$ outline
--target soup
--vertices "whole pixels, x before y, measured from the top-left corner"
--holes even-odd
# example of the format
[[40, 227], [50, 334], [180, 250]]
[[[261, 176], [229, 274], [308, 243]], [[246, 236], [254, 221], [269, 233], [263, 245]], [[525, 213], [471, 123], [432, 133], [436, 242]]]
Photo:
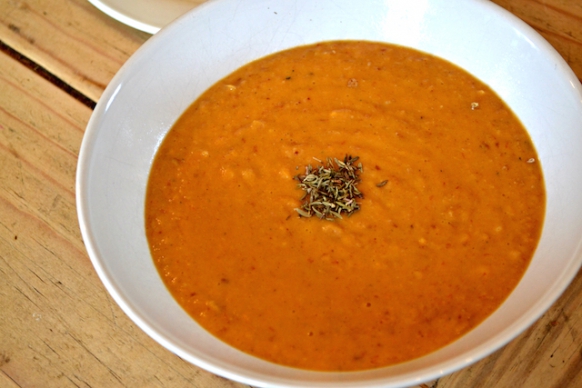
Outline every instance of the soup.
[[[417, 358], [447, 345], [476, 326], [500, 306], [520, 280], [530, 261], [540, 236], [545, 208], [544, 182], [536, 151], [524, 127], [495, 92], [465, 71], [441, 59], [403, 47], [370, 42], [335, 41], [295, 48], [250, 63], [217, 83], [196, 100], [178, 120], [159, 148], [149, 179], [146, 202], [146, 232], [156, 267], [175, 300], [202, 326], [222, 340], [243, 351], [278, 364], [313, 370], [347, 371], [377, 368]], [[353, 198], [359, 209], [333, 217], [305, 216], [301, 180], [309, 170], [335, 167], [347, 157], [357, 157], [357, 189], [363, 196]]]

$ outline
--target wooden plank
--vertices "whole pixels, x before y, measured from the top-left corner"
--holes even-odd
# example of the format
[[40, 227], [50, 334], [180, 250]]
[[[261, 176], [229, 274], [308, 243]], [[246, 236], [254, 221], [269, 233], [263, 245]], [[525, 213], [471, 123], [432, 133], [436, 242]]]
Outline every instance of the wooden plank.
[[124, 62], [151, 36], [124, 25], [114, 20], [94, 7], [87, 0], [62, 0], [56, 1], [34, 0], [21, 1], [13, 0], [0, 1], [0, 39], [7, 45], [44, 67], [49, 71], [94, 101], [97, 101], [108, 83]]
[[1, 386], [44, 387], [151, 387], [197, 386], [219, 388], [243, 386], [210, 374], [182, 360], [157, 344], [129, 320], [107, 293], [88, 259], [80, 234], [76, 215], [74, 189], [77, 156], [85, 126], [91, 113], [90, 109], [4, 54], [0, 54], [0, 215], [0, 349], [0, 382]]
[[[0, 370], [0, 387], [7, 388], [21, 388], [8, 376]], [[6, 360], [2, 359], [2, 355], [0, 353], [0, 365]]]

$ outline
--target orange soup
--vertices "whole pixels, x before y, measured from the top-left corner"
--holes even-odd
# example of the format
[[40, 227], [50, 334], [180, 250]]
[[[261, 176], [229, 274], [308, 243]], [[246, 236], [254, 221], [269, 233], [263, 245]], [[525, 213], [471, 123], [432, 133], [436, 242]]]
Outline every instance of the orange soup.
[[[152, 255], [163, 280], [177, 301], [197, 322], [220, 339], [245, 352], [279, 364], [313, 370], [348, 371], [381, 367], [421, 357], [458, 339], [495, 311], [519, 282], [532, 257], [540, 235], [545, 207], [545, 190], [540, 164], [528, 133], [504, 102], [487, 86], [463, 70], [439, 58], [401, 47], [369, 42], [336, 41], [291, 49], [250, 63], [212, 86], [180, 117], [163, 142], [154, 161], [147, 191], [146, 228]], [[357, 188], [364, 197], [355, 199], [361, 209], [332, 221], [298, 214], [304, 193], [294, 178], [334, 157], [342, 161], [346, 155], [358, 156], [362, 167]]]

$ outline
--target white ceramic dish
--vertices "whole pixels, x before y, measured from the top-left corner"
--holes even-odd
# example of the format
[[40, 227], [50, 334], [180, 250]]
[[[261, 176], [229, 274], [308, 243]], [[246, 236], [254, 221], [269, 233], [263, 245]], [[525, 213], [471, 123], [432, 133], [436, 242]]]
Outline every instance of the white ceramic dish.
[[[503, 346], [540, 317], [565, 289], [581, 265], [582, 219], [582, 151], [582, 93], [579, 82], [566, 64], [547, 42], [524, 23], [490, 2], [475, 0], [374, 0], [363, 2], [347, 0], [216, 0], [200, 6], [154, 36], [127, 62], [111, 82], [97, 106], [87, 128], [80, 154], [77, 176], [77, 196], [79, 217], [83, 238], [95, 268], [109, 292], [134, 322], [158, 342], [182, 358], [219, 375], [251, 385], [269, 387], [400, 387], [434, 379], [470, 364]], [[547, 212], [541, 241], [527, 273], [506, 302], [482, 324], [454, 343], [434, 353], [406, 363], [370, 371], [343, 373], [319, 373], [275, 365], [244, 354], [219, 341], [199, 327], [175, 302], [165, 288], [151, 260], [144, 230], [144, 195], [151, 162], [160, 143], [176, 119], [193, 100], [216, 81], [249, 61], [289, 47], [335, 39], [359, 39], [390, 42], [411, 47], [440, 56], [466, 69], [496, 90], [522, 120], [537, 147], [547, 186]]]
[[101, 0], [87, 0], [100, 10], [115, 19], [134, 28], [153, 34], [157, 33], [160, 29], [206, 0]]

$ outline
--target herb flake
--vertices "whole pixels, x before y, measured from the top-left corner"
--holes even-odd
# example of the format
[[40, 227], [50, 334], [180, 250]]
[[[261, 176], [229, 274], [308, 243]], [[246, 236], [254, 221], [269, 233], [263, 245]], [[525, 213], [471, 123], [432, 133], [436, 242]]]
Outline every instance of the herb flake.
[[350, 216], [356, 211], [360, 209], [360, 204], [355, 200], [363, 198], [363, 194], [356, 187], [360, 181], [359, 174], [364, 171], [361, 163], [355, 164], [360, 158], [346, 155], [342, 161], [335, 158], [328, 158], [325, 166], [319, 159], [315, 159], [323, 164], [315, 168], [310, 165], [306, 166], [304, 174], [297, 175], [293, 178], [299, 182], [298, 187], [304, 191], [302, 206], [294, 210], [302, 217], [309, 217], [316, 216], [321, 219], [329, 220], [342, 219], [342, 215]]

